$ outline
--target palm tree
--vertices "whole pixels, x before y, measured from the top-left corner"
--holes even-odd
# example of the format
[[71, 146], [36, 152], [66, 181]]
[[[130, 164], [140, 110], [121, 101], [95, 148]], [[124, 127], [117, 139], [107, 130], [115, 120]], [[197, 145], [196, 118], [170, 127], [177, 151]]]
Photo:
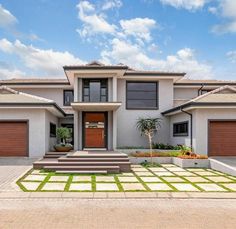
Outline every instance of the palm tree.
[[154, 135], [161, 126], [161, 119], [159, 118], [139, 118], [136, 124], [137, 129], [141, 132], [141, 136], [144, 135], [148, 137], [149, 145], [150, 148], [151, 164], [153, 164], [153, 156], [152, 143], [152, 139]]

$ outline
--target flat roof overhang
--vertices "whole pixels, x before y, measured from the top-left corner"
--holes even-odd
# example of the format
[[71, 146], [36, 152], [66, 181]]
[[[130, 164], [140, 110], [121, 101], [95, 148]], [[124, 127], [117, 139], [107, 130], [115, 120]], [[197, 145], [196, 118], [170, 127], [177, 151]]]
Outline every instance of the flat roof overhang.
[[121, 102], [74, 102], [70, 104], [74, 110], [83, 111], [114, 111], [118, 109], [122, 104]]

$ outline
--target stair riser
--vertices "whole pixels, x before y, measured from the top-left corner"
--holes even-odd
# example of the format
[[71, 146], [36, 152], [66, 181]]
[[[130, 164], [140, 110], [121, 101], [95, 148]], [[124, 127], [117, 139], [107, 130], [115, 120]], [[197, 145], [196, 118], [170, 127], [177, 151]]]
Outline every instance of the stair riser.
[[[57, 172], [65, 170], [66, 171], [72, 171], [76, 169], [72, 168], [74, 169], [62, 168], [49, 168], [51, 169], [44, 168], [45, 171], [53, 172], [55, 171], [59, 171]], [[88, 171], [88, 172], [92, 170], [93, 171], [98, 171], [98, 172], [102, 169], [98, 168], [90, 168], [92, 169], [86, 168], [76, 168], [77, 171]], [[120, 170], [118, 169], [111, 169], [107, 168], [106, 171], [109, 173], [120, 173]]]
[[59, 163], [64, 162], [102, 162], [100, 161], [105, 162], [129, 162], [129, 159], [113, 159], [115, 158], [111, 159], [100, 159], [96, 158], [92, 159], [72, 159], [58, 158], [58, 162], [61, 162]]
[[98, 155], [81, 155], [79, 156], [67, 155], [67, 158], [112, 158], [110, 159], [115, 158], [128, 158], [128, 156], [124, 156], [122, 155], [118, 156], [117, 154], [117, 156], [105, 155], [100, 155], [102, 156]]

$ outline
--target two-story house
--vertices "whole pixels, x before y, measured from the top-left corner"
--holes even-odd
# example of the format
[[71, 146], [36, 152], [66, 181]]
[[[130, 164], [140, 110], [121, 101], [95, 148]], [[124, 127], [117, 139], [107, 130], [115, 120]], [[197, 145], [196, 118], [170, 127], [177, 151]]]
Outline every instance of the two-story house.
[[124, 65], [104, 65], [95, 61], [89, 64], [77, 66], [64, 66], [65, 79], [50, 78], [46, 79], [13, 79], [0, 81], [0, 156], [23, 156], [36, 157], [43, 156], [47, 151], [52, 150], [56, 140], [56, 128], [62, 126], [73, 129], [73, 137], [72, 141], [75, 150], [94, 149], [114, 150], [119, 147], [138, 146], [147, 146], [147, 140], [136, 130], [136, 122], [139, 117], [157, 117], [161, 118], [162, 125], [154, 139], [155, 142], [160, 142], [174, 145], [179, 144], [184, 144], [192, 147], [194, 152], [201, 154], [216, 155], [236, 155], [236, 81], [196, 80], [185, 79], [185, 73], [150, 71], [139, 71], [131, 69]]

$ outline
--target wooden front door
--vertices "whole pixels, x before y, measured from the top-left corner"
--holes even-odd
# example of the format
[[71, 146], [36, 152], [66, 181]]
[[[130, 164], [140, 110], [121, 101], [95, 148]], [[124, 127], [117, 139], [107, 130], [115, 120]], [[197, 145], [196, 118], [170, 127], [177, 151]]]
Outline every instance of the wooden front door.
[[107, 113], [103, 112], [94, 113], [90, 112], [85, 112], [83, 121], [84, 123], [84, 148], [104, 148], [108, 147], [106, 145], [107, 128], [106, 130], [107, 122]]

